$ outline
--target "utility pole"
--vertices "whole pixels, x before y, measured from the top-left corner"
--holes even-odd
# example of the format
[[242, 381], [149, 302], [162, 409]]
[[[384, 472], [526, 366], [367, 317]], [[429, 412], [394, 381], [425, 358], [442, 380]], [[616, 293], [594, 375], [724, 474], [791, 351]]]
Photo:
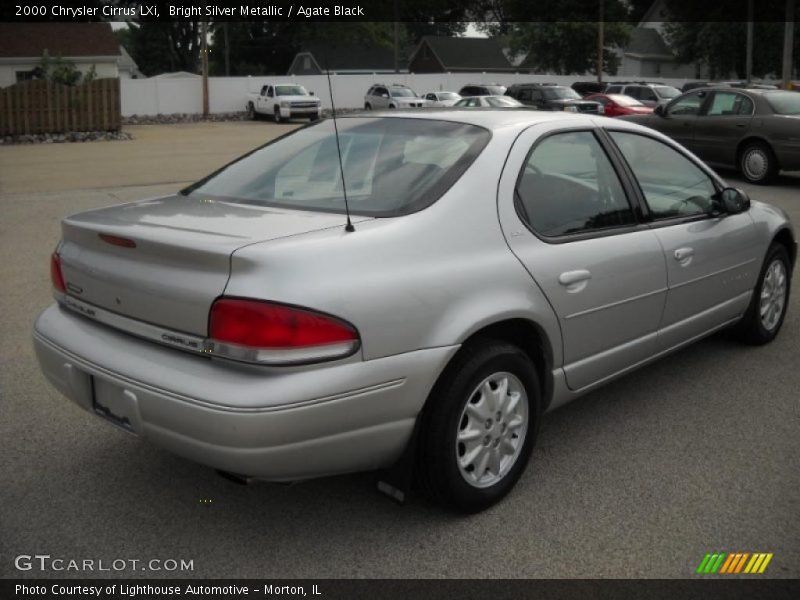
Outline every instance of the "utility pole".
[[394, 69], [395, 73], [399, 73], [399, 34], [398, 11], [398, 1], [394, 0], [393, 6], [394, 30]]
[[226, 77], [230, 76], [230, 63], [229, 42], [228, 25], [227, 21], [222, 24], [223, 29], [224, 41], [224, 51], [225, 73]]
[[751, 83], [752, 77], [753, 51], [753, 35], [754, 31], [753, 12], [753, 0], [748, 0], [747, 28], [746, 51], [746, 80], [748, 84]]
[[782, 81], [784, 89], [789, 89], [791, 85], [792, 71], [792, 64], [794, 28], [794, 18], [795, 0], [786, 0], [786, 9], [782, 72]]
[[597, 41], [597, 67], [596, 65], [597, 79], [598, 83], [603, 83], [604, 52], [604, 0], [599, 0], [599, 15]]
[[201, 46], [202, 82], [203, 117], [207, 117], [209, 113], [209, 100], [208, 77], [208, 48], [207, 44], [208, 26], [207, 21], [201, 21]]

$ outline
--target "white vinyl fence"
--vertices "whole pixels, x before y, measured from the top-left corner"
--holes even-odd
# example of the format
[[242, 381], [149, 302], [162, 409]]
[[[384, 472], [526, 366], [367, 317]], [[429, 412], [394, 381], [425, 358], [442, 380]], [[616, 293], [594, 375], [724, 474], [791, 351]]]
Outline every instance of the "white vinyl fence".
[[[576, 81], [591, 81], [593, 77], [537, 75], [522, 73], [449, 73], [414, 74], [331, 75], [331, 84], [335, 105], [340, 108], [363, 108], [364, 94], [373, 83], [399, 83], [408, 85], [420, 94], [440, 90], [457, 91], [466, 83], [497, 83], [508, 86], [514, 83], [539, 82], [551, 82], [569, 86]], [[123, 116], [183, 113], [202, 113], [202, 78], [121, 79], [121, 108]], [[269, 83], [292, 82], [300, 84], [320, 97], [324, 108], [331, 108], [327, 77], [323, 75], [306, 76], [244, 77], [209, 77], [209, 104], [211, 113], [237, 112], [245, 110], [247, 92], [258, 92], [262, 85]], [[679, 87], [687, 80], [681, 79], [648, 79]], [[610, 77], [607, 81], [630, 80], [630, 77]]]

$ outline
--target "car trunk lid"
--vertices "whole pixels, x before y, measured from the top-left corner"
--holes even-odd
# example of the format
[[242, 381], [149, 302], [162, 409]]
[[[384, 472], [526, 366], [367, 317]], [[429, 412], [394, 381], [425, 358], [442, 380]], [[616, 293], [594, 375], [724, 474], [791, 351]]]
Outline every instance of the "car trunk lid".
[[226, 288], [230, 270], [230, 256], [234, 251], [247, 245], [344, 225], [344, 215], [299, 211], [281, 210], [202, 197], [176, 195], [91, 211], [66, 218], [62, 223], [63, 239], [59, 252], [68, 295], [121, 315], [177, 331], [206, 336], [210, 305]]

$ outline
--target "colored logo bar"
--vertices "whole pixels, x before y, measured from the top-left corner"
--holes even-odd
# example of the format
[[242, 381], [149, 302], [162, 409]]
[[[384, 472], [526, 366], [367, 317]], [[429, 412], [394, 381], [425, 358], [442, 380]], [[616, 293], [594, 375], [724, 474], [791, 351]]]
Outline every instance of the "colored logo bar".
[[741, 552], [737, 553], [707, 553], [696, 570], [696, 574], [762, 574], [773, 557], [773, 553], [752, 553]]

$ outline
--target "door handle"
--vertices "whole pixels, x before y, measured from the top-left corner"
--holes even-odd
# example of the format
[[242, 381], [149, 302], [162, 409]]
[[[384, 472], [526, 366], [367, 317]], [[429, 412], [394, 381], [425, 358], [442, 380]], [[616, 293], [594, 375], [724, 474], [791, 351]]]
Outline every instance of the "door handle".
[[566, 287], [566, 292], [573, 293], [581, 291], [585, 288], [591, 278], [591, 273], [587, 270], [576, 270], [562, 273], [559, 277], [558, 280], [560, 284]]
[[682, 247], [684, 248], [679, 248], [674, 251], [674, 258], [680, 263], [684, 266], [688, 265], [694, 255], [694, 249], [689, 247]]

